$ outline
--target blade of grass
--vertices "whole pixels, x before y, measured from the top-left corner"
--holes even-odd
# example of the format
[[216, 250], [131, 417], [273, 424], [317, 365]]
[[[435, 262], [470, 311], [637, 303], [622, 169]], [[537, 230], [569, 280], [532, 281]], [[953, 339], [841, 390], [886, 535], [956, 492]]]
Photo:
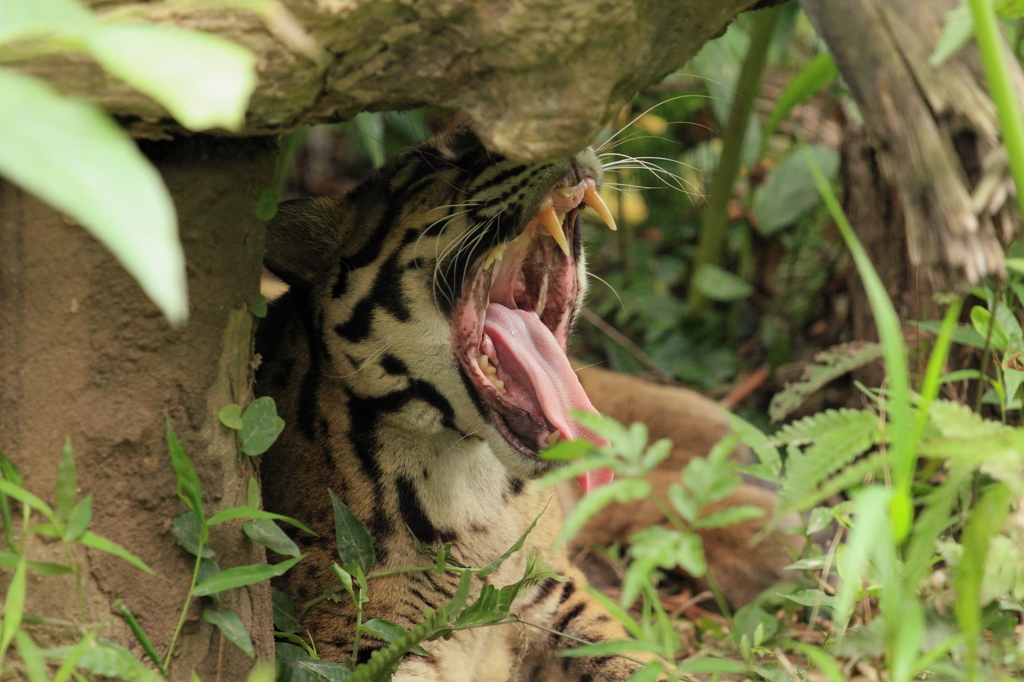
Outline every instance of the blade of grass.
[[917, 458], [913, 440], [914, 417], [910, 403], [909, 374], [905, 343], [899, 318], [882, 282], [847, 219], [826, 177], [808, 148], [804, 147], [803, 152], [820, 194], [850, 251], [865, 288], [883, 349], [883, 357], [889, 382], [888, 401], [890, 441], [889, 458], [892, 467], [894, 490], [889, 504], [895, 542], [900, 543], [906, 538], [910, 530], [913, 512], [910, 489]]
[[996, 5], [988, 0], [969, 0], [968, 4], [972, 14], [977, 42], [992, 99], [997, 111], [1002, 137], [1009, 156], [1011, 173], [1017, 188], [1017, 197], [1020, 208], [1024, 212], [1024, 122], [1013, 86], [1007, 61], [1007, 55], [996, 15]]

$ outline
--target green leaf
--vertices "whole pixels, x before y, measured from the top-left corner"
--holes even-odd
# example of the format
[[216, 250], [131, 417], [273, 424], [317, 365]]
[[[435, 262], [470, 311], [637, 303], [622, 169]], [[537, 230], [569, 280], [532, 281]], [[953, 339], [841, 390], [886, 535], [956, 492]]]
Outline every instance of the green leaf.
[[[952, 338], [956, 343], [982, 350], [985, 346], [985, 338], [977, 333], [972, 327], [965, 325], [959, 325], [953, 329]], [[913, 325], [923, 330], [933, 334], [939, 334], [942, 325], [942, 321], [908, 321], [908, 324]]]
[[708, 571], [700, 538], [692, 533], [659, 526], [653, 526], [631, 534], [629, 541], [630, 545], [629, 553], [635, 559], [628, 569], [623, 585], [620, 603], [625, 607], [630, 606], [641, 593], [643, 584], [651, 580], [651, 574], [658, 569], [670, 569], [678, 567], [694, 577], [701, 577]]
[[284, 184], [289, 177], [294, 165], [295, 158], [304, 145], [310, 126], [303, 123], [291, 132], [283, 134], [278, 137], [279, 151], [272, 180], [260, 195], [256, 205], [256, 213], [258, 220], [269, 221], [276, 215], [277, 207], [277, 198]]
[[688, 659], [681, 662], [677, 667], [677, 671], [688, 674], [714, 674], [718, 673], [725, 674], [739, 674], [747, 671], [747, 666], [741, 662], [707, 656], [701, 656]]
[[24, 630], [19, 628], [15, 634], [15, 641], [20, 655], [30, 682], [49, 682], [48, 670], [42, 655], [30, 635]]
[[[172, 531], [181, 546], [192, 555], [198, 555], [200, 551], [200, 536], [202, 527], [195, 513], [190, 510], [172, 519]], [[213, 549], [204, 543], [202, 549], [202, 558], [213, 558], [215, 554]]]
[[227, 609], [216, 609], [208, 608], [203, 611], [203, 619], [216, 626], [224, 635], [230, 641], [237, 646], [250, 657], [254, 657], [254, 650], [250, 635], [237, 614]]
[[891, 523], [887, 515], [891, 491], [874, 484], [856, 493], [854, 499], [853, 525], [846, 548], [838, 563], [842, 580], [834, 600], [836, 616], [833, 621], [840, 630], [845, 630], [853, 609], [854, 601], [862, 586], [864, 572], [869, 560], [882, 543], [892, 543]]
[[69, 679], [88, 649], [94, 642], [94, 634], [88, 633], [73, 647], [65, 647], [54, 650], [45, 650], [39, 653], [49, 658], [57, 658], [64, 661], [54, 675], [53, 682], [65, 682]]
[[95, 24], [95, 17], [79, 3], [72, 0], [6, 0], [0, 4], [0, 44], [20, 40], [72, 32], [91, 27]]
[[708, 298], [715, 301], [728, 302], [743, 300], [753, 294], [754, 290], [750, 284], [740, 277], [714, 264], [706, 263], [701, 265], [694, 275], [693, 284]]
[[2, 627], [0, 631], [0, 659], [1, 661], [9, 645], [20, 626], [23, 615], [26, 591], [27, 559], [21, 555], [14, 574], [8, 587], [4, 605], [4, 611]]
[[166, 672], [163, 665], [162, 660], [143, 629], [134, 616], [124, 603], [119, 599], [114, 602], [114, 607], [129, 626], [133, 633], [136, 639], [152, 662], [164, 677], [169, 677]]
[[979, 501], [969, 512], [961, 538], [964, 551], [955, 571], [953, 581], [957, 597], [954, 608], [958, 625], [968, 638], [968, 658], [973, 666], [977, 658], [977, 642], [981, 634], [981, 589], [990, 542], [1002, 526], [1014, 501], [1014, 496], [1009, 487], [998, 483], [985, 490]]
[[243, 528], [246, 535], [254, 541], [280, 554], [296, 557], [301, 553], [298, 547], [272, 519], [259, 519], [244, 524]]
[[271, 587], [271, 593], [273, 609], [273, 618], [274, 626], [276, 630], [292, 634], [302, 632], [303, 628], [296, 618], [296, 614], [294, 602], [285, 593], [274, 587]]
[[787, 598], [785, 599], [804, 606], [812, 607], [816, 605], [833, 606], [834, 602], [834, 597], [826, 594], [820, 590], [809, 590], [800, 590], [783, 596]]
[[[42, 576], [49, 576], [62, 575], [73, 572], [70, 567], [64, 565], [42, 562], [27, 561], [27, 568], [28, 570]], [[16, 569], [21, 561], [22, 556], [14, 552], [0, 551], [0, 568], [11, 569]]]
[[649, 482], [643, 479], [618, 479], [594, 489], [580, 499], [572, 511], [565, 520], [555, 542], [555, 547], [559, 547], [579, 532], [588, 520], [613, 501], [623, 503], [646, 498], [651, 494], [651, 487]]
[[326, 680], [326, 682], [344, 682], [350, 678], [352, 674], [351, 667], [346, 663], [339, 663], [331, 661], [315, 660], [300, 660], [296, 661], [296, 665], [304, 670], [314, 673], [318, 679]]
[[[971, 322], [976, 332], [984, 339], [990, 338], [992, 346], [997, 349], [1004, 351], [1010, 346], [1010, 337], [1006, 330], [1000, 322], [998, 318], [993, 318], [989, 311], [982, 306], [978, 305], [973, 307], [970, 313]], [[991, 333], [988, 332], [991, 325]]]
[[974, 28], [973, 16], [967, 4], [964, 3], [947, 12], [942, 33], [929, 60], [932, 66], [939, 66], [964, 45], [973, 34]]
[[655, 661], [648, 663], [642, 668], [633, 673], [627, 682], [653, 682], [659, 679], [664, 670], [664, 665], [659, 661]]
[[594, 443], [582, 438], [570, 440], [561, 440], [553, 446], [545, 449], [538, 455], [541, 460], [548, 461], [569, 461], [578, 459], [592, 452], [595, 448]]
[[226, 427], [231, 429], [240, 431], [243, 427], [243, 423], [242, 419], [240, 406], [236, 404], [228, 404], [221, 408], [218, 414], [219, 421]]
[[808, 164], [802, 152], [805, 148], [812, 154], [827, 177], [834, 177], [838, 169], [838, 154], [825, 147], [798, 147], [786, 154], [769, 174], [764, 183], [758, 188], [753, 205], [758, 231], [763, 235], [768, 236], [793, 223], [810, 210], [820, 205], [821, 199]]
[[772, 421], [780, 421], [797, 409], [809, 396], [834, 379], [874, 361], [883, 355], [881, 344], [859, 341], [855, 341], [831, 347], [816, 354], [811, 362], [806, 365], [799, 380], [786, 384], [783, 390], [774, 396], [769, 407], [769, 415]]
[[173, 469], [176, 477], [177, 493], [187, 507], [195, 513], [202, 526], [204, 522], [204, 518], [201, 487], [199, 479], [194, 467], [173, 431], [169, 419], [167, 425], [167, 440]]
[[239, 436], [243, 451], [246, 455], [253, 456], [262, 454], [272, 445], [283, 430], [285, 425], [283, 420], [277, 414], [273, 398], [265, 396], [252, 401], [246, 409], [242, 418], [243, 424]]
[[723, 527], [740, 523], [747, 520], [760, 518], [765, 515], [765, 510], [760, 507], [747, 505], [729, 507], [703, 515], [694, 523], [694, 527], [703, 529]]
[[338, 552], [342, 565], [355, 564], [359, 565], [366, 574], [376, 561], [376, 555], [372, 537], [364, 525], [351, 511], [333, 492], [328, 490], [333, 507], [336, 542]]
[[250, 476], [249, 479], [247, 489], [247, 506], [254, 508], [259, 508], [260, 504], [260, 490], [258, 482], [254, 476]]
[[91, 55], [106, 70], [151, 97], [167, 109], [185, 127], [197, 131], [219, 127], [237, 132], [243, 124], [248, 102], [256, 83], [255, 54], [237, 43], [210, 34], [164, 25], [110, 24], [90, 33], [86, 39], [86, 47]]
[[316, 536], [317, 534], [299, 521], [286, 516], [275, 513], [262, 510], [252, 506], [243, 505], [225, 509], [215, 514], [208, 519], [206, 523], [207, 526], [213, 526], [229, 520], [240, 519], [270, 519], [282, 521], [302, 530], [312, 535]]
[[820, 671], [824, 673], [828, 679], [828, 682], [847, 682], [847, 677], [842, 671], [841, 667], [833, 656], [819, 647], [806, 644], [798, 644], [797, 649], [816, 665]]
[[39, 511], [48, 519], [53, 523], [56, 519], [54, 512], [48, 505], [35, 495], [6, 479], [0, 479], [0, 492], [21, 502], [26, 505]]
[[44, 650], [41, 653], [48, 658], [65, 661], [60, 670], [67, 668], [68, 675], [77, 667], [98, 676], [125, 680], [129, 682], [164, 682], [164, 678], [157, 672], [148, 668], [128, 650], [113, 643], [102, 641], [93, 641], [90, 635], [74, 647], [62, 647]]
[[726, 413], [731, 427], [740, 435], [741, 441], [751, 448], [762, 464], [766, 466], [771, 474], [776, 477], [782, 472], [782, 463], [780, 454], [768, 437], [753, 425], [734, 414]]
[[78, 540], [87, 529], [92, 517], [92, 495], [91, 493], [83, 499], [71, 510], [65, 529], [65, 540], [72, 541]]
[[57, 520], [61, 523], [65, 523], [68, 519], [77, 499], [77, 479], [74, 454], [71, 445], [70, 437], [66, 437], [57, 471], [55, 487], [56, 512]]
[[94, 548], [117, 556], [140, 569], [152, 575], [158, 575], [140, 559], [130, 552], [116, 543], [95, 534], [90, 531], [85, 531], [80, 539], [81, 543]]
[[[359, 629], [368, 634], [376, 636], [389, 643], [408, 635], [408, 632], [399, 626], [386, 620], [378, 619], [373, 619], [363, 623]], [[411, 653], [422, 656], [429, 656], [428, 652], [419, 645], [414, 645], [410, 650]]]
[[233, 588], [249, 585], [282, 575], [299, 561], [303, 557], [301, 556], [274, 565], [264, 564], [243, 566], [226, 569], [199, 583], [193, 591], [193, 596], [209, 596]]
[[787, 84], [777, 99], [764, 130], [763, 139], [767, 140], [775, 131], [780, 123], [785, 119], [793, 108], [812, 97], [838, 77], [838, 69], [830, 54], [823, 52], [811, 59]]
[[262, 294], [258, 294], [249, 304], [250, 311], [253, 316], [261, 319], [266, 317], [268, 310], [266, 298]]
[[187, 318], [187, 295], [183, 252], [178, 239], [173, 202], [159, 175], [126, 134], [109, 117], [93, 105], [62, 97], [41, 81], [7, 69], [0, 69], [0, 152], [0, 172], [16, 184], [78, 221], [113, 253], [173, 324], [180, 324]]

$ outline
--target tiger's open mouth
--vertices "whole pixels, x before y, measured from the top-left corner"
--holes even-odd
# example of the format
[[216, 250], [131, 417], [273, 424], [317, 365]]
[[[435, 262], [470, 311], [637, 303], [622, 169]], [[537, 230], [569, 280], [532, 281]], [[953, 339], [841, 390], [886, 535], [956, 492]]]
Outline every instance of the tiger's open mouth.
[[596, 182], [590, 171], [574, 166], [566, 179], [545, 196], [540, 207], [515, 238], [495, 247], [473, 265], [456, 307], [453, 325], [454, 344], [462, 367], [490, 411], [492, 423], [510, 445], [525, 456], [536, 458], [539, 451], [565, 437], [597, 439], [567, 413], [571, 410], [595, 411], [566, 357], [566, 344], [580, 286], [578, 243], [579, 213], [584, 204], [592, 207], [613, 230], [613, 218], [596, 191]]

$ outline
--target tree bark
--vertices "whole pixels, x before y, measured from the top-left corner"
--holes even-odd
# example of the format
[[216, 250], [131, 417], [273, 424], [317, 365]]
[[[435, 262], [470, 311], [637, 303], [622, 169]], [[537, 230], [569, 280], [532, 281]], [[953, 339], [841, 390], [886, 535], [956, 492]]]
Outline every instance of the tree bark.
[[[524, 160], [565, 156], [585, 147], [635, 93], [680, 67], [754, 0], [505, 0], [496, 3], [473, 0], [422, 0], [414, 3], [379, 0], [283, 0], [264, 18], [240, 9], [195, 9], [202, 3], [89, 0], [104, 19], [165, 23], [208, 31], [243, 44], [256, 53], [260, 82], [251, 101], [244, 135], [278, 132], [298, 124], [346, 120], [361, 111], [401, 110], [430, 105], [465, 111], [473, 118], [483, 139], [495, 151]], [[164, 109], [79, 55], [68, 54], [21, 63], [20, 69], [46, 78], [63, 92], [96, 101], [111, 113], [125, 118], [136, 135], [160, 135], [174, 127]]]
[[[958, 4], [957, 0], [801, 0], [802, 6], [831, 51], [860, 109], [883, 177], [895, 188], [905, 225], [908, 262], [922, 273], [923, 293], [960, 288], [987, 275], [1006, 275], [1001, 240], [1009, 240], [1018, 230], [1019, 218], [994, 107], [984, 87], [985, 77], [972, 42], [936, 68], [929, 61], [948, 11]], [[1024, 91], [1024, 75], [1015, 57], [1007, 53], [1019, 98]]]
[[[207, 513], [245, 502], [252, 462], [237, 450], [235, 434], [218, 423], [217, 412], [226, 403], [245, 404], [250, 397], [253, 318], [246, 304], [258, 293], [264, 229], [254, 216], [254, 203], [271, 176], [277, 146], [265, 139], [194, 138], [145, 145], [175, 199], [188, 266], [192, 316], [185, 329], [172, 329], [108, 251], [66, 218], [8, 183], [0, 183], [0, 446], [25, 476], [25, 488], [52, 502], [56, 470], [64, 438], [69, 436], [77, 459], [80, 498], [94, 494], [91, 530], [126, 547], [160, 573], [155, 578], [108, 554], [81, 547], [86, 624], [102, 624], [97, 635], [142, 653], [125, 624], [111, 614], [114, 600], [123, 599], [161, 652], [166, 650], [189, 587], [194, 559], [179, 547], [170, 529], [171, 519], [186, 510], [177, 497], [165, 437], [166, 422], [172, 425], [200, 473]], [[171, 666], [174, 679], [186, 679], [192, 669], [205, 679], [242, 680], [253, 661], [227, 641], [219, 661], [220, 633], [200, 618], [206, 599], [192, 605]], [[265, 584], [224, 592], [223, 605], [239, 614], [252, 635], [258, 656], [270, 657], [273, 650], [269, 587]], [[30, 577], [26, 613], [68, 620], [80, 612], [72, 577]], [[265, 562], [264, 550], [244, 537], [239, 521], [215, 527], [211, 540], [220, 568]], [[31, 559], [66, 563], [60, 543], [33, 539], [27, 550]], [[65, 644], [74, 634], [48, 628], [31, 630], [42, 645]]]

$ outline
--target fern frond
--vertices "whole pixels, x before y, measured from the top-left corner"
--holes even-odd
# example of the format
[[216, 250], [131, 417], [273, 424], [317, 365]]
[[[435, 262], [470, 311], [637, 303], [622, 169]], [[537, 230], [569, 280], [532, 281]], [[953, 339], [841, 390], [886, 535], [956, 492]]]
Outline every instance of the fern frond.
[[394, 669], [414, 646], [430, 638], [450, 625], [446, 607], [442, 607], [435, 611], [425, 610], [426, 619], [410, 631], [392, 641], [388, 646], [374, 652], [365, 664], [357, 666], [349, 678], [349, 682], [384, 682], [390, 679]]
[[956, 402], [944, 400], [934, 400], [929, 408], [929, 419], [936, 427], [942, 436], [948, 438], [975, 438], [989, 436], [1008, 428], [1000, 422], [985, 419], [965, 405]]
[[822, 438], [834, 436], [838, 432], [850, 434], [859, 433], [871, 434], [871, 438], [876, 442], [880, 442], [883, 436], [879, 419], [875, 414], [867, 411], [843, 408], [839, 410], [831, 409], [809, 416], [785, 426], [770, 438], [771, 445], [801, 445], [814, 442]]

